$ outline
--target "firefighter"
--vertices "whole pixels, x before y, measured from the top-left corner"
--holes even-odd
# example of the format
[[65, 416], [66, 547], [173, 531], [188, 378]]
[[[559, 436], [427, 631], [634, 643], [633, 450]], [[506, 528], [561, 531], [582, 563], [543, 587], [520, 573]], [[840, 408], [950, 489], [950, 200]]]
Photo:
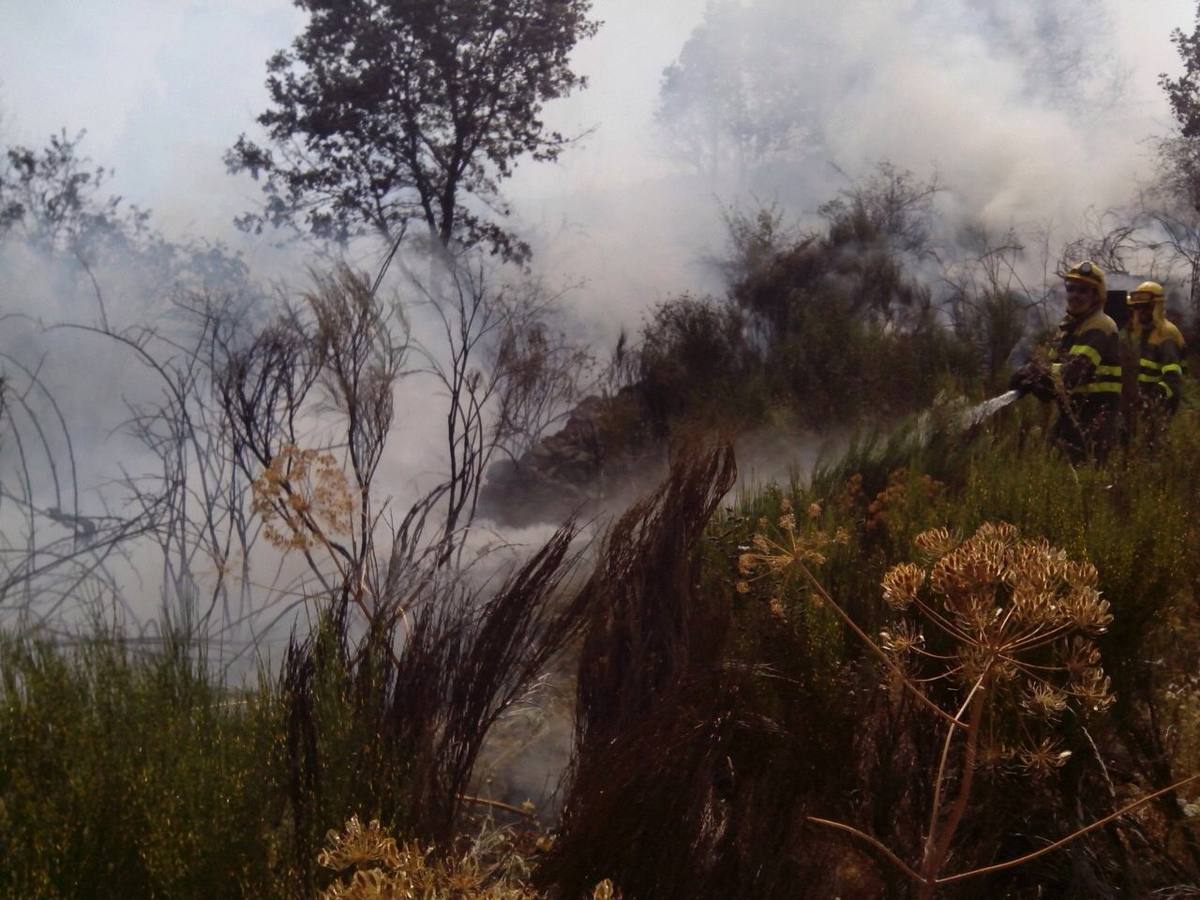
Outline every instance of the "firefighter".
[[1127, 303], [1132, 312], [1129, 328], [1131, 341], [1138, 358], [1138, 416], [1146, 425], [1147, 436], [1152, 443], [1161, 429], [1178, 408], [1182, 385], [1182, 365], [1184, 342], [1178, 328], [1165, 318], [1165, 293], [1160, 283], [1146, 280], [1128, 295]]
[[1088, 461], [1104, 462], [1118, 434], [1119, 405], [1122, 387], [1117, 324], [1103, 311], [1106, 292], [1104, 272], [1094, 262], [1082, 261], [1063, 273], [1067, 309], [1058, 331], [1058, 339], [1049, 364], [1034, 362], [1023, 367], [1012, 375], [1011, 387], [1025, 393], [1032, 393], [1043, 401], [1055, 400], [1058, 406], [1058, 415], [1051, 432], [1051, 439], [1075, 465]]

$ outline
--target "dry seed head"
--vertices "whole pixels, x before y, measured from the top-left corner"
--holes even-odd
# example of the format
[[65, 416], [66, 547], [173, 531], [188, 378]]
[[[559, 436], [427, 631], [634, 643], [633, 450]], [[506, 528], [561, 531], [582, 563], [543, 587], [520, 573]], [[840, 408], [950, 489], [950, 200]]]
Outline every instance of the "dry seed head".
[[1112, 616], [1109, 610], [1109, 603], [1102, 599], [1098, 591], [1090, 587], [1078, 587], [1071, 590], [1063, 600], [1063, 613], [1076, 628], [1094, 633], [1102, 633], [1112, 621]]
[[365, 828], [355, 814], [347, 823], [343, 831], [331, 830], [326, 835], [326, 847], [318, 856], [318, 863], [325, 868], [341, 870], [367, 863], [382, 864], [391, 867], [399, 865], [400, 853], [395, 841], [382, 827], [378, 820], [371, 820]]
[[1021, 576], [1012, 589], [1011, 598], [1014, 621], [1018, 624], [1036, 624], [1045, 621], [1051, 613], [1055, 598], [1053, 592]]
[[885, 630], [880, 633], [881, 647], [886, 651], [901, 657], [912, 651], [923, 647], [925, 640], [919, 628], [908, 622], [902, 621], [890, 630]]
[[391, 898], [404, 896], [399, 891], [403, 888], [395, 883], [396, 879], [377, 867], [371, 869], [355, 871], [348, 884], [335, 883], [319, 895], [319, 900], [391, 900]]
[[1004, 544], [989, 540], [979, 540], [974, 538], [969, 542], [964, 544], [946, 559], [955, 559], [958, 576], [961, 580], [975, 586], [996, 586], [1004, 580], [1008, 569]]
[[1066, 709], [1068, 699], [1066, 694], [1041, 681], [1028, 683], [1021, 702], [1023, 707], [1040, 718], [1048, 720], [1056, 720], [1061, 713]]
[[765, 529], [752, 535], [751, 541], [754, 551], [740, 554], [738, 558], [738, 570], [741, 575], [755, 578], [773, 574], [782, 574], [797, 564], [821, 565], [827, 559], [823, 550], [831, 544], [848, 541], [848, 537], [840, 530], [832, 536], [822, 531], [797, 533], [794, 516], [789, 513], [780, 518], [780, 532], [773, 539]]
[[1072, 637], [1069, 643], [1059, 654], [1070, 679], [1075, 682], [1079, 682], [1086, 677], [1086, 673], [1099, 664], [1101, 657], [1099, 649], [1086, 637], [1078, 635]]
[[933, 591], [951, 602], [968, 594], [978, 595], [983, 592], [994, 589], [1003, 579], [1007, 569], [1001, 548], [993, 542], [965, 543], [936, 561], [931, 571], [930, 580]]
[[1111, 680], [1098, 666], [1086, 670], [1082, 677], [1073, 683], [1073, 688], [1078, 697], [1094, 711], [1101, 712], [1111, 706], [1115, 699], [1111, 692]]
[[[1108, 603], [1098, 593], [1098, 574], [1090, 562], [1076, 562], [1044, 540], [1021, 540], [1016, 527], [1004, 523], [983, 526], [967, 540], [960, 541], [943, 528], [922, 533], [917, 543], [930, 557], [927, 570], [908, 562], [889, 569], [881, 582], [885, 603], [912, 618], [891, 626], [880, 635], [880, 646], [902, 666], [911, 666], [924, 684], [948, 679], [964, 690], [979, 687], [992, 705], [1002, 704], [1029, 728], [1038, 722], [1053, 724], [1071, 707], [1103, 710], [1112, 704], [1111, 682], [1100, 666], [1100, 652], [1085, 635], [1102, 632], [1112, 619]], [[1019, 752], [1021, 766], [1043, 776], [1062, 765], [1069, 755], [1049, 741], [1044, 741]], [[942, 662], [935, 653], [925, 651], [918, 623], [949, 640], [953, 662]], [[996, 750], [995, 765], [1013, 757], [1014, 751]]]
[[1019, 537], [1019, 530], [1013, 525], [1006, 522], [999, 522], [995, 523], [985, 522], [977, 529], [974, 539], [997, 542], [1005, 546], [1010, 546], [1016, 543]]
[[941, 557], [953, 550], [959, 543], [959, 537], [945, 528], [928, 529], [915, 537], [914, 542], [918, 549], [925, 555], [932, 558]]
[[1063, 568], [1062, 561], [1046, 551], [1046, 548], [1032, 542], [1024, 542], [1014, 548], [1010, 568], [1010, 581], [1020, 581], [1030, 586], [1035, 590], [1046, 592], [1057, 590], [1062, 580]]
[[893, 610], [902, 611], [908, 608], [915, 599], [926, 578], [925, 572], [914, 563], [902, 563], [888, 570], [881, 581], [885, 601]]
[[287, 444], [251, 484], [252, 510], [262, 519], [266, 538], [281, 549], [309, 549], [325, 534], [348, 534], [352, 529], [355, 499], [342, 470], [333, 454]]
[[995, 658], [992, 651], [973, 643], [959, 646], [956, 654], [958, 663], [961, 668], [957, 677], [963, 684], [972, 685], [987, 673], [991, 675], [995, 675], [994, 668]]
[[995, 604], [995, 590], [986, 587], [979, 591], [962, 591], [953, 602], [948, 600], [946, 604], [956, 623], [966, 634], [978, 640], [986, 641], [1004, 611]]
[[991, 648], [975, 643], [961, 644], [956, 651], [956, 660], [958, 669], [952, 676], [967, 689], [979, 682], [985, 686], [1010, 682], [1017, 678], [1020, 673], [1017, 667], [1006, 657], [999, 655]]
[[[460, 856], [430, 857], [432, 848], [424, 849], [414, 842], [407, 842], [386, 860], [365, 860], [365, 863], [378, 862], [369, 866], [357, 858], [349, 859], [350, 865], [340, 868], [341, 878], [316, 896], [318, 900], [414, 900], [418, 898], [474, 898], [478, 900], [533, 900], [541, 895], [519, 880], [515, 880], [481, 864], [479, 843]], [[365, 829], [354, 819], [347, 826], [346, 835], [330, 834], [331, 845], [340, 840], [343, 844], [352, 835], [359, 841], [363, 834], [378, 827], [377, 821]], [[330, 846], [321, 856], [337, 863], [348, 861], [330, 856], [337, 848]]]
[[1099, 580], [1098, 571], [1090, 561], [1085, 560], [1080, 562], [1070, 561], [1064, 567], [1063, 578], [1072, 588], [1089, 588], [1094, 589], [1098, 586]]
[[1021, 763], [1029, 773], [1039, 777], [1048, 775], [1065, 764], [1072, 751], [1060, 750], [1057, 742], [1050, 738], [1044, 738], [1041, 742], [1034, 746], [1022, 749], [1019, 753], [1019, 758]]

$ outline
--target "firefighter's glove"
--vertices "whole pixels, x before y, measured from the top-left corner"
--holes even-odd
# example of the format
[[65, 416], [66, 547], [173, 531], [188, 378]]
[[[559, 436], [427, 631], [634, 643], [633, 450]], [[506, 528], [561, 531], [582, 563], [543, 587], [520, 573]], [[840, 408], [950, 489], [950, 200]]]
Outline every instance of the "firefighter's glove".
[[1054, 390], [1050, 372], [1043, 366], [1031, 362], [1012, 373], [1009, 384], [1010, 389], [1018, 391], [1022, 395], [1031, 393], [1042, 400], [1048, 400], [1053, 398]]

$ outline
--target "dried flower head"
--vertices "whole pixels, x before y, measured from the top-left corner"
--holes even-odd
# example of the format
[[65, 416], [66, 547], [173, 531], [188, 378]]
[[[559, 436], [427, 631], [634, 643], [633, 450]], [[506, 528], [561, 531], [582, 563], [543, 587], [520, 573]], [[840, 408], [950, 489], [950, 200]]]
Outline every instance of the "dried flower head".
[[916, 537], [914, 542], [919, 550], [928, 557], [940, 557], [953, 550], [959, 543], [958, 537], [946, 528], [935, 528], [923, 532]]
[[[1098, 572], [1088, 561], [1075, 561], [1043, 539], [1023, 540], [1017, 528], [1006, 523], [986, 524], [963, 541], [945, 529], [934, 529], [917, 536], [916, 545], [926, 559], [925, 566], [905, 562], [888, 570], [881, 582], [884, 603], [904, 617], [881, 633], [880, 647], [891, 655], [904, 657], [915, 682], [928, 688], [941, 680], [956, 683], [958, 699], [964, 690], [982, 689], [990, 716], [1005, 708], [1024, 722], [1024, 733], [1056, 722], [1073, 705], [1077, 710], [1102, 711], [1112, 703], [1111, 681], [1102, 670], [1099, 651], [1089, 638], [1104, 631], [1113, 620], [1108, 603], [1100, 596]], [[1066, 758], [1046, 742], [1021, 752], [1021, 761], [1026, 770], [1044, 773]], [[1001, 728], [994, 739], [1002, 741], [1006, 732]]]
[[977, 530], [972, 540], [983, 541], [993, 541], [1009, 547], [1016, 543], [1019, 537], [1019, 530], [1010, 523], [1002, 522], [985, 522]]
[[[520, 880], [498, 871], [497, 866], [481, 864], [480, 853], [511, 855], [512, 845], [505, 840], [480, 841], [463, 855], [443, 854], [432, 856], [431, 851], [411, 842], [398, 846], [375, 820], [365, 827], [353, 816], [342, 832], [331, 831], [317, 861], [339, 873], [338, 880], [318, 894], [318, 900], [396, 900], [400, 898], [461, 898], [465, 900], [532, 900], [541, 895]], [[610, 884], [610, 892], [598, 896], [616, 898]]]
[[325, 868], [342, 870], [367, 864], [380, 864], [391, 867], [399, 865], [400, 855], [396, 842], [382, 827], [378, 820], [371, 820], [365, 827], [355, 814], [342, 831], [330, 830], [326, 837], [326, 847], [318, 856], [318, 863]]
[[885, 630], [880, 633], [880, 645], [886, 651], [898, 656], [902, 656], [914, 651], [919, 651], [923, 646], [925, 641], [924, 636], [918, 627], [908, 622], [901, 622], [889, 630]]
[[759, 529], [751, 538], [752, 550], [740, 553], [737, 562], [738, 574], [744, 576], [735, 583], [738, 593], [747, 593], [750, 589], [750, 583], [764, 577], [773, 575], [787, 577], [797, 565], [819, 565], [825, 562], [828, 548], [833, 545], [848, 543], [849, 535], [844, 529], [839, 529], [831, 535], [821, 530], [798, 531], [794, 513], [788, 511], [781, 515], [772, 529], [763, 518], [759, 520]]
[[1059, 744], [1051, 738], [1045, 738], [1036, 745], [1021, 749], [1019, 753], [1019, 759], [1023, 767], [1031, 774], [1038, 777], [1045, 777], [1064, 765], [1072, 752], [1068, 750], [1061, 750]]
[[900, 611], [907, 609], [917, 597], [918, 593], [925, 581], [925, 571], [913, 563], [902, 563], [890, 569], [884, 576], [882, 583], [884, 600], [893, 609]]
[[1048, 720], [1055, 720], [1067, 708], [1068, 700], [1067, 694], [1043, 682], [1031, 682], [1027, 683], [1025, 692], [1021, 702], [1024, 707], [1036, 716]]
[[284, 446], [267, 467], [251, 485], [252, 509], [263, 520], [265, 538], [281, 549], [308, 549], [334, 535], [350, 533], [356, 504], [345, 475], [333, 454], [289, 445]]
[[984, 769], [995, 770], [1008, 766], [1017, 756], [1017, 751], [1002, 741], [994, 741], [983, 744], [978, 751], [977, 765]]

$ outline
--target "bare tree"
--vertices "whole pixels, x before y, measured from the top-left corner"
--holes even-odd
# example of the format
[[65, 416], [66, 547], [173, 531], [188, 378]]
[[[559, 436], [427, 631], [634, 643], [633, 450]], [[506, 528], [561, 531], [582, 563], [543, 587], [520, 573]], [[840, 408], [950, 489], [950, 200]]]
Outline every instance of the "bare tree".
[[1141, 261], [1138, 257], [1145, 245], [1140, 232], [1144, 223], [1136, 215], [1114, 209], [1108, 209], [1101, 213], [1090, 209], [1085, 218], [1083, 235], [1064, 246], [1060, 260], [1060, 270], [1064, 271], [1071, 265], [1080, 260], [1087, 259], [1097, 263], [1108, 273], [1129, 273], [1132, 266], [1138, 266]]
[[0, 474], [0, 513], [6, 520], [0, 535], [0, 617], [19, 631], [58, 629], [81, 598], [104, 604], [125, 602], [113, 568], [130, 541], [153, 530], [161, 513], [161, 505], [150, 504], [131, 515], [120, 515], [105, 507], [100, 513], [86, 511], [81, 500], [73, 439], [60, 405], [38, 369], [31, 369], [7, 352], [0, 357], [16, 374], [6, 374], [3, 380], [3, 436], [1, 440], [14, 463], [11, 470]]
[[947, 267], [944, 279], [948, 291], [944, 301], [955, 332], [976, 346], [986, 375], [992, 379], [1001, 372], [1013, 350], [1024, 334], [1029, 313], [1037, 304], [1036, 295], [1025, 282], [1019, 269], [1027, 248], [1013, 228], [997, 236], [981, 225], [965, 230], [959, 241], [967, 251], [966, 259], [955, 265]]
[[1139, 200], [1145, 229], [1143, 245], [1150, 252], [1153, 266], [1163, 270], [1164, 276], [1181, 270], [1181, 279], [1186, 286], [1189, 308], [1193, 316], [1200, 316], [1200, 166], [1190, 158], [1194, 150], [1184, 138], [1165, 140], [1160, 146], [1160, 166], [1157, 179], [1141, 189]]
[[503, 375], [504, 383], [498, 399], [493, 426], [500, 452], [514, 462], [533, 448], [553, 427], [562, 422], [595, 380], [595, 361], [589, 351], [568, 337], [558, 303], [562, 294], [549, 294], [537, 284], [515, 289], [512, 296], [504, 299], [503, 324], [495, 344], [486, 355], [486, 363], [491, 370]]
[[60, 327], [82, 332], [115, 344], [158, 389], [157, 400], [125, 401], [128, 417], [122, 426], [145, 452], [150, 468], [123, 466], [121, 482], [129, 508], [159, 512], [150, 533], [161, 564], [161, 621], [188, 639], [221, 634], [247, 620], [253, 610], [251, 555], [259, 530], [248, 509], [249, 483], [231, 460], [232, 434], [216, 400], [216, 376], [221, 360], [219, 351], [246, 322], [246, 313], [232, 296], [181, 293], [173, 303], [181, 326], [169, 331], [157, 326], [138, 324], [120, 330], [103, 318], [99, 325], [68, 324]]

